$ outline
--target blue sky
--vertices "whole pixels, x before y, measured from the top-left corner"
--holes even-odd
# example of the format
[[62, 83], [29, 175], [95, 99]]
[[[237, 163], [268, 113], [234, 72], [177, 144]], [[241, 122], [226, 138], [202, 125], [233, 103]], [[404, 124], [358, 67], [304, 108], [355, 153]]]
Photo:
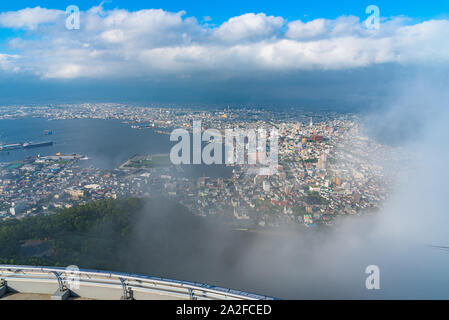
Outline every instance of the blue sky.
[[[168, 11], [186, 10], [188, 15], [199, 17], [210, 16], [218, 23], [222, 22], [230, 17], [239, 15], [249, 12], [264, 12], [271, 15], [280, 15], [291, 20], [302, 18], [310, 19], [317, 18], [335, 18], [341, 15], [349, 15], [364, 16], [364, 10], [368, 5], [373, 4], [380, 7], [384, 16], [406, 15], [412, 17], [425, 19], [437, 17], [444, 13], [449, 13], [449, 2], [444, 0], [413, 1], [409, 0], [378, 0], [374, 1], [344, 0], [337, 1], [325, 0], [302, 0], [291, 1], [280, 0], [276, 1], [254, 0], [238, 1], [240, 0], [214, 1], [199, 0], [193, 1], [174, 1], [170, 0], [156, 1], [137, 1], [113, 0], [105, 3], [105, 7], [112, 8], [123, 8], [133, 11], [145, 8], [161, 8]], [[9, 11], [38, 6], [47, 8], [64, 9], [71, 4], [77, 5], [81, 10], [85, 10], [100, 3], [102, 1], [82, 0], [63, 1], [59, 0], [16, 0], [14, 1], [3, 1], [0, 5], [0, 11]]]
[[[0, 100], [6, 97], [13, 102], [19, 95], [42, 99], [56, 99], [56, 91], [64, 96], [76, 95], [86, 99], [92, 98], [105, 99], [113, 93], [124, 99], [164, 100], [175, 96], [178, 102], [184, 99], [215, 102], [234, 101], [308, 101], [322, 98], [333, 102], [339, 96], [361, 102], [374, 87], [369, 74], [375, 74], [379, 82], [374, 85], [382, 88], [390, 80], [419, 69], [445, 70], [449, 63], [449, 1], [438, 0], [420, 1], [391, 0], [367, 1], [235, 1], [133, 1], [115, 0], [95, 9], [101, 1], [76, 0], [72, 1], [18, 0], [0, 4]], [[69, 31], [65, 29], [65, 8], [73, 3], [81, 9], [81, 30]], [[364, 9], [370, 4], [378, 5], [382, 19], [379, 30], [369, 30], [364, 23], [367, 16]], [[320, 88], [320, 83], [326, 83], [326, 88]]]

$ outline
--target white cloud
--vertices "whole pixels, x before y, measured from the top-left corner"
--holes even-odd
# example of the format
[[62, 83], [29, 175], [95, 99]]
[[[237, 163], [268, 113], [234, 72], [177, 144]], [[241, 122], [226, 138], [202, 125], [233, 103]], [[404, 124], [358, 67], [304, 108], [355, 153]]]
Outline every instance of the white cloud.
[[104, 31], [101, 35], [102, 39], [106, 41], [106, 42], [115, 43], [119, 43], [124, 41], [125, 37], [124, 33], [122, 30], [118, 29], [114, 29], [112, 30]]
[[256, 14], [252, 13], [248, 13], [237, 17], [234, 17], [223, 23], [221, 26], [214, 30], [214, 34], [220, 39], [227, 41], [258, 40], [257, 39], [272, 37], [278, 33], [285, 22], [282, 17], [267, 16], [263, 13]]
[[61, 65], [54, 69], [54, 71], [52, 67], [46, 75], [46, 77], [53, 78], [65, 78], [69, 79], [71, 78], [75, 78], [81, 75], [82, 67], [78, 65], [74, 64], [69, 64], [65, 65]]
[[[366, 30], [359, 18], [351, 16], [343, 16], [334, 20], [316, 19], [308, 22], [294, 21], [287, 23], [284, 18], [251, 13], [232, 18], [217, 27], [200, 24], [195, 18], [187, 17], [185, 11], [169, 12], [158, 9], [142, 10], [134, 12], [116, 9], [107, 11], [98, 6], [82, 13], [80, 30], [67, 31], [64, 27], [64, 19], [59, 19], [60, 11], [38, 8], [0, 13], [0, 25], [30, 30], [25, 36], [11, 40], [8, 46], [20, 55], [19, 60], [0, 53], [0, 68], [7, 72], [27, 72], [49, 78], [68, 78], [89, 77], [93, 78], [154, 77], [164, 73], [189, 75], [198, 72], [223, 72], [237, 76], [254, 71], [333, 70], [356, 68], [385, 63], [420, 64], [449, 63], [449, 44], [446, 40], [449, 36], [449, 20], [432, 20], [413, 24], [403, 18], [394, 18], [382, 22], [380, 30]], [[39, 17], [32, 17], [26, 12], [37, 12]], [[16, 17], [14, 25], [10, 17]]]
[[328, 32], [330, 28], [328, 20], [322, 19], [316, 19], [305, 23], [299, 20], [292, 22], [288, 24], [288, 28], [286, 33], [286, 37], [294, 39], [303, 39], [314, 38], [320, 36], [324, 36]]
[[17, 55], [4, 54], [0, 53], [0, 70], [14, 72], [19, 72], [20, 70], [20, 68], [19, 67], [15, 65], [15, 60], [19, 59], [19, 56]]
[[0, 13], [0, 27], [5, 27], [9, 28], [34, 30], [38, 28], [38, 26], [42, 24], [54, 22], [64, 14], [64, 12], [60, 10], [47, 9], [39, 7], [33, 8], [27, 8], [17, 11], [12, 11]]

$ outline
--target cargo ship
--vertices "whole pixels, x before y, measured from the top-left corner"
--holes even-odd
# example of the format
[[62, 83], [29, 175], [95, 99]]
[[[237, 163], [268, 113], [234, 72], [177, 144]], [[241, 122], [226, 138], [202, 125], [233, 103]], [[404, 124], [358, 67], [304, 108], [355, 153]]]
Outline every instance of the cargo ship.
[[40, 157], [40, 158], [45, 160], [45, 159], [57, 161], [58, 160], [70, 160], [79, 159], [83, 160], [86, 159], [83, 155], [77, 154], [62, 155], [62, 154], [58, 152], [55, 156], [48, 156]]
[[0, 145], [0, 151], [2, 151], [13, 150], [22, 148], [22, 144], [18, 143], [13, 143], [15, 144], [10, 144]]
[[51, 141], [46, 141], [42, 142], [27, 142], [22, 145], [22, 146], [24, 149], [40, 147], [49, 146], [53, 145], [53, 142]]

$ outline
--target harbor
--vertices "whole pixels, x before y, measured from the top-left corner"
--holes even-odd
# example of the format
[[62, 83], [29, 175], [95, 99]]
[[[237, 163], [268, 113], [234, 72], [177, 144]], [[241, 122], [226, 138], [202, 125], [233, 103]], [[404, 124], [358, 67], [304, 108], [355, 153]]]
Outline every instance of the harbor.
[[[63, 155], [80, 154], [90, 158], [78, 164], [84, 167], [94, 166], [99, 168], [111, 170], [116, 168], [136, 154], [167, 154], [172, 144], [168, 136], [156, 133], [154, 129], [138, 130], [132, 129], [130, 125], [124, 124], [117, 120], [87, 119], [57, 120], [50, 120], [37, 118], [24, 118], [12, 120], [0, 120], [0, 145], [18, 144], [15, 150], [7, 148], [0, 152], [0, 162], [8, 162], [21, 161], [29, 157], [46, 156], [55, 157], [59, 153]], [[28, 141], [41, 142], [52, 141], [53, 145], [23, 148], [23, 143]], [[46, 134], [46, 130], [52, 131], [52, 135]], [[30, 128], [25, 130], [19, 128]]]

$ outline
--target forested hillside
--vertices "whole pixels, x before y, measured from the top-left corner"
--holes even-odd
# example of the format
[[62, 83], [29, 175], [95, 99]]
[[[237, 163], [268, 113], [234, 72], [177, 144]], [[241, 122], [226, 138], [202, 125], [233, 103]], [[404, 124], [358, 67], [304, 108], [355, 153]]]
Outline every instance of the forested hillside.
[[[195, 224], [198, 218], [188, 213], [184, 207], [169, 202], [165, 199], [158, 199], [146, 200], [132, 198], [125, 200], [105, 200], [61, 210], [57, 213], [47, 215], [28, 217], [21, 220], [8, 220], [0, 223], [0, 263], [5, 264], [51, 265], [58, 266], [77, 265], [84, 268], [113, 269], [126, 270], [144, 256], [158, 256], [162, 254], [157, 250], [177, 250], [169, 243], [168, 238], [181, 236], [186, 226]], [[137, 253], [137, 249], [145, 252]]]

